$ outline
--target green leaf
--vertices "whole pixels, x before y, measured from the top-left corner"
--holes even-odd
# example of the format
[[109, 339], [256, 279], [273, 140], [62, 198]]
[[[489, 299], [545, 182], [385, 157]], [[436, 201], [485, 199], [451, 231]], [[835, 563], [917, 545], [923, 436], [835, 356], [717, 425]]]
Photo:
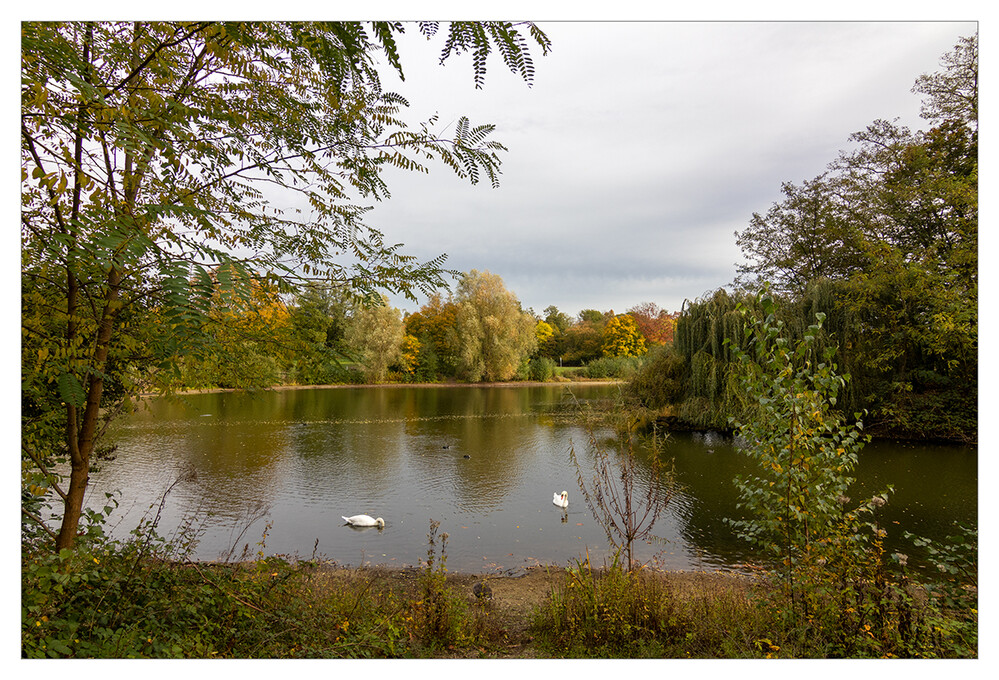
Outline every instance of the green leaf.
[[82, 407], [86, 401], [86, 395], [83, 386], [74, 374], [66, 372], [59, 374], [57, 381], [60, 398], [67, 404], [77, 407]]

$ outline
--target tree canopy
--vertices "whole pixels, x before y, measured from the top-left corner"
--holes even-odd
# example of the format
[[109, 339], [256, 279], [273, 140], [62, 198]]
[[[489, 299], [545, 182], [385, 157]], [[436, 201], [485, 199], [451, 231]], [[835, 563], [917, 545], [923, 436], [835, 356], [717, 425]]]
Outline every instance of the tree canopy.
[[460, 375], [467, 380], [504, 381], [513, 377], [536, 349], [535, 321], [531, 315], [523, 310], [515, 295], [506, 289], [500, 277], [487, 271], [483, 272], [472, 270], [460, 280], [455, 298], [456, 311], [455, 322]]

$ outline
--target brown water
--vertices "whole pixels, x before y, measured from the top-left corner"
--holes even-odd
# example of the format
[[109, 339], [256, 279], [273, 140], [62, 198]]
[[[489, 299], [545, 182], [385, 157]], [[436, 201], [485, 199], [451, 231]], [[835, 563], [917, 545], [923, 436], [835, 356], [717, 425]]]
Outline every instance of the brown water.
[[[593, 461], [587, 432], [570, 412], [566, 389], [554, 385], [513, 387], [398, 387], [288, 390], [254, 395], [234, 393], [192, 395], [177, 403], [159, 399], [119, 427], [117, 457], [93, 476], [88, 503], [102, 506], [105, 492], [120, 490], [120, 508], [112, 520], [116, 535], [126, 535], [144, 514], [154, 516], [167, 489], [179, 479], [163, 502], [158, 533], [169, 537], [186, 519], [193, 519], [201, 534], [195, 557], [212, 560], [231, 552], [319, 556], [344, 564], [418, 565], [426, 556], [430, 520], [440, 521], [440, 532], [447, 532], [447, 567], [456, 571], [513, 573], [538, 563], [564, 565], [587, 554], [598, 562], [609, 557], [606, 534], [583, 502], [568, 451], [572, 446], [585, 467]], [[733, 476], [749, 467], [730, 439], [711, 434], [674, 434], [666, 448], [682, 488], [656, 526], [657, 540], [639, 546], [639, 555], [669, 569], [725, 567], [753, 560], [753, 556], [722, 520], [738, 516]], [[884, 513], [890, 549], [916, 553], [901, 535], [903, 529], [938, 540], [952, 532], [953, 521], [977, 523], [977, 449], [965, 447], [919, 446], [875, 443], [861, 453], [854, 499], [893, 483], [896, 491]], [[579, 401], [612, 399], [618, 391], [614, 385], [571, 386]], [[362, 513], [385, 519], [385, 529], [345, 527], [341, 517]], [[566, 513], [552, 504], [553, 493], [568, 490], [570, 504]], [[611, 441], [611, 431], [596, 432], [598, 441]], [[649, 479], [644, 462], [639, 477]]]

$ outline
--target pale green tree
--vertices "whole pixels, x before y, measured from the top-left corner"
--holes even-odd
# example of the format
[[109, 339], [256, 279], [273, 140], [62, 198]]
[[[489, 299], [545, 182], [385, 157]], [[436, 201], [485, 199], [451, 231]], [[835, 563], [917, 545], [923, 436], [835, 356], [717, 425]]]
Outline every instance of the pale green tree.
[[369, 306], [362, 306], [356, 309], [349, 322], [346, 337], [347, 343], [354, 351], [368, 381], [375, 383], [384, 381], [388, 372], [388, 367], [400, 359], [405, 335], [405, 327], [400, 310], [388, 305], [388, 299], [382, 295], [381, 305]]
[[516, 296], [506, 289], [500, 276], [484, 271], [473, 270], [463, 276], [458, 285], [455, 297], [456, 309], [455, 328], [461, 377], [470, 381], [501, 381], [513, 378], [521, 365], [537, 349], [536, 323], [532, 315], [523, 310]]

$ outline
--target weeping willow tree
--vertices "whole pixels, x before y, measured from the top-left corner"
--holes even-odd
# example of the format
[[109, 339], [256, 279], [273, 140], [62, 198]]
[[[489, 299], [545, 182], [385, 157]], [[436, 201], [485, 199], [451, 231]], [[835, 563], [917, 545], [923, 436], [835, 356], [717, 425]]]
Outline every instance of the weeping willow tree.
[[730, 347], [742, 343], [743, 319], [737, 308], [741, 301], [744, 305], [752, 304], [753, 299], [741, 292], [730, 294], [721, 288], [708, 296], [687, 304], [677, 322], [674, 339], [674, 350], [688, 368], [689, 375], [683, 400], [673, 405], [676, 417], [698, 426], [725, 427], [731, 414], [744, 411], [746, 407], [741, 397], [736, 369]]
[[[759, 313], [757, 298], [748, 290], [729, 292], [719, 289], [709, 295], [686, 303], [676, 325], [673, 344], [650, 356], [641, 371], [630, 384], [630, 392], [645, 407], [660, 410], [681, 422], [697, 427], [727, 429], [731, 417], [746, 417], [756, 405], [748, 401], [740, 384], [741, 369], [731, 349], [745, 344], [745, 318], [739, 307]], [[855, 362], [850, 350], [856, 343], [857, 326], [848, 307], [841, 303], [841, 286], [827, 278], [811, 282], [801, 297], [774, 297], [774, 311], [792, 342], [801, 340], [814, 322], [816, 312], [825, 314], [826, 322], [813, 341], [818, 353], [835, 347], [837, 363], [847, 372], [851, 372]], [[859, 410], [863, 395], [853, 383], [841, 396], [840, 406], [846, 414]]]

